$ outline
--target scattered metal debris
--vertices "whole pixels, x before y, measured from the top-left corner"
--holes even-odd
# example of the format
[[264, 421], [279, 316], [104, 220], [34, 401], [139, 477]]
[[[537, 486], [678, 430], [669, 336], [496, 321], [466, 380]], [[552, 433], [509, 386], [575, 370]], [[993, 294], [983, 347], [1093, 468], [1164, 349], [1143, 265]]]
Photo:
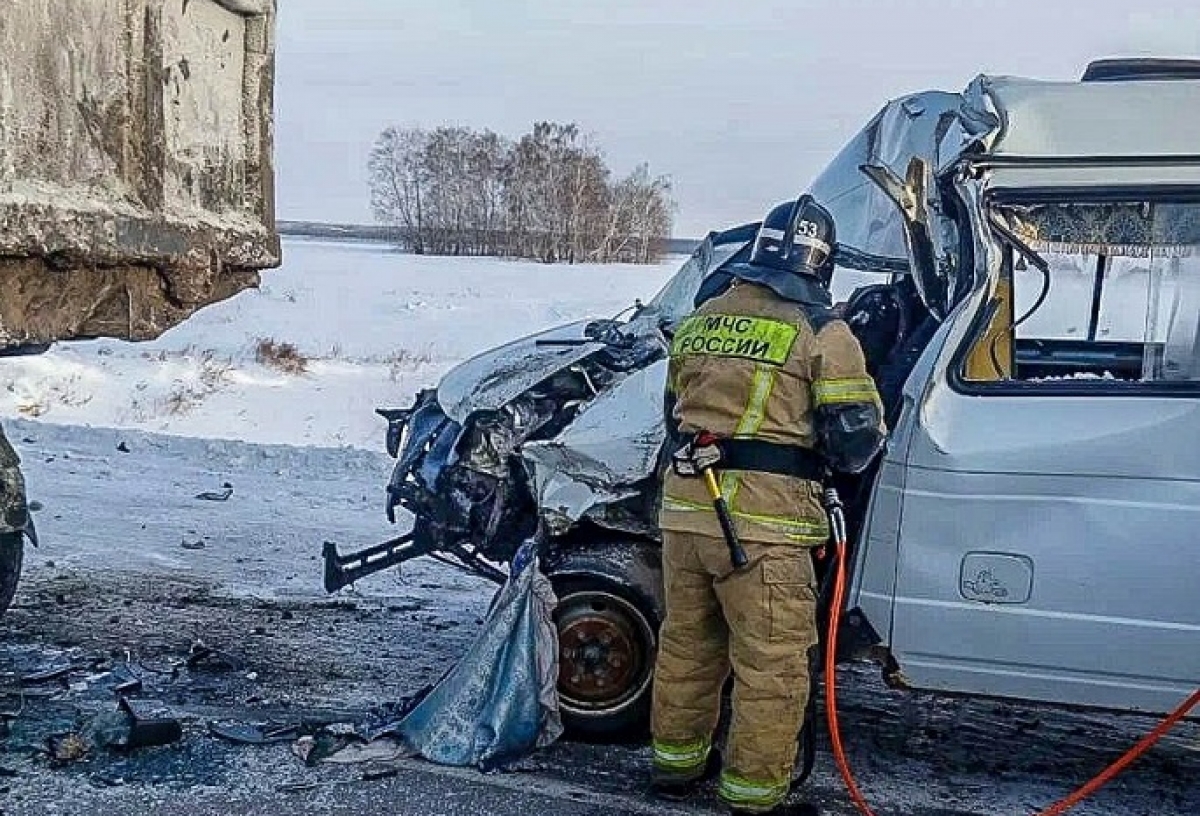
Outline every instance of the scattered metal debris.
[[289, 783], [280, 785], [276, 787], [276, 791], [280, 793], [295, 793], [315, 790], [324, 787], [331, 787], [340, 784], [344, 784], [344, 782], [335, 780], [320, 782], [311, 782]]
[[395, 738], [381, 737], [369, 742], [351, 741], [339, 750], [321, 760], [326, 763], [346, 765], [353, 764], [387, 762], [415, 756], [416, 752]]
[[237, 671], [241, 669], [242, 665], [241, 661], [229, 654], [211, 647], [197, 640], [191, 647], [185, 663], [190, 672], [205, 671]]
[[125, 785], [126, 781], [122, 778], [110, 776], [99, 773], [92, 773], [88, 778], [93, 786], [104, 788], [120, 787]]
[[233, 487], [229, 482], [224, 482], [220, 490], [212, 491], [205, 491], [200, 493], [195, 496], [196, 499], [201, 500], [222, 502], [227, 500], [233, 495]]
[[398, 776], [400, 769], [395, 767], [384, 767], [386, 768], [369, 769], [364, 771], [360, 777], [362, 781], [373, 781]]
[[130, 660], [129, 665], [135, 665], [140, 669], [147, 673], [174, 678], [178, 677], [179, 671], [178, 665], [170, 665], [166, 668], [161, 668], [154, 666], [148, 665], [140, 660], [136, 661]]
[[118, 696], [123, 697], [141, 692], [144, 684], [141, 678], [136, 677], [119, 683], [113, 690]]
[[183, 732], [181, 723], [161, 701], [153, 700], [133, 700], [122, 697], [119, 703], [120, 707], [129, 717], [128, 737], [124, 745], [118, 746], [128, 750], [169, 744], [182, 739]]
[[66, 664], [34, 672], [26, 675], [21, 678], [22, 683], [28, 685], [33, 685], [51, 682], [61, 680], [66, 680], [70, 673], [80, 668], [74, 664]]
[[307, 766], [312, 767], [323, 761], [328, 759], [349, 746], [352, 740], [352, 736], [335, 734], [323, 729], [315, 734], [302, 736], [293, 743], [292, 753]]
[[215, 721], [208, 724], [209, 734], [236, 744], [261, 745], [294, 741], [300, 735], [301, 727], [291, 723], [282, 725], [274, 724], [253, 724], [233, 722], [219, 722]]

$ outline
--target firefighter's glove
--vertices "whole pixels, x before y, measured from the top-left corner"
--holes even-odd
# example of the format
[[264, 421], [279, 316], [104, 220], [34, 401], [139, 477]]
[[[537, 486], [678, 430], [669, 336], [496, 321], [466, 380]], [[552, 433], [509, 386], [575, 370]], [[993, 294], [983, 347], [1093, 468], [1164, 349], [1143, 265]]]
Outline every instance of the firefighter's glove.
[[673, 467], [677, 475], [684, 477], [694, 477], [706, 470], [717, 466], [721, 459], [721, 451], [717, 444], [713, 441], [706, 444], [699, 444], [696, 439], [692, 439], [676, 451], [672, 457]]
[[819, 449], [832, 469], [837, 472], [854, 474], [862, 472], [882, 449], [885, 439], [885, 429], [879, 404], [875, 402], [856, 402], [822, 407], [815, 412], [814, 423]]

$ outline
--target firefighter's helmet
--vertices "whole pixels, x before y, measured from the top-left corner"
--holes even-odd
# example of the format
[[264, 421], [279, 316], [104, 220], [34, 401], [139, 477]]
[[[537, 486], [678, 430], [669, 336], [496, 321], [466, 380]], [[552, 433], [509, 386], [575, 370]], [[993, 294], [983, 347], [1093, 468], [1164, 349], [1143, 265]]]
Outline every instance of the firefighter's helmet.
[[806, 193], [796, 200], [779, 204], [768, 213], [757, 233], [750, 259], [752, 265], [769, 267], [794, 274], [813, 276], [824, 282], [828, 281], [835, 240], [835, 229], [833, 219], [829, 212]]

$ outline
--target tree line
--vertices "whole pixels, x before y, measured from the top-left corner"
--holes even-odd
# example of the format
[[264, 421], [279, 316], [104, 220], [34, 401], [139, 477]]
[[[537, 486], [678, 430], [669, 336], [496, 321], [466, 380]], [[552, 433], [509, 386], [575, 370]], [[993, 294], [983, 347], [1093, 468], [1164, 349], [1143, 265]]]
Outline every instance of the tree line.
[[528, 258], [549, 262], [650, 262], [661, 255], [663, 240], [670, 236], [674, 209], [669, 179], [652, 175], [644, 163], [623, 178], [614, 179], [598, 147], [573, 124], [542, 122], [515, 141], [487, 130], [479, 131], [463, 127], [440, 127], [433, 130], [387, 128], [379, 135], [368, 157], [368, 172], [372, 210], [379, 223], [395, 227], [398, 241], [416, 254], [487, 255]]

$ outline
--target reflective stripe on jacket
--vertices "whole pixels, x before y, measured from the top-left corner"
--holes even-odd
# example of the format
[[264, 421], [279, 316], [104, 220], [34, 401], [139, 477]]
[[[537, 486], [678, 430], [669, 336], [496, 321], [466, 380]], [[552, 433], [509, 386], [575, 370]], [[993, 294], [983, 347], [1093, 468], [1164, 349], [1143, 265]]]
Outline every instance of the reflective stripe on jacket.
[[[814, 330], [802, 307], [757, 284], [739, 281], [729, 291], [708, 301], [679, 325], [673, 338], [668, 380], [668, 405], [673, 405], [673, 422], [683, 434], [706, 430], [725, 438], [756, 439], [814, 449], [817, 445], [812, 412], [819, 406], [880, 401], [874, 383], [867, 373], [861, 348], [845, 323], [834, 319]], [[720, 484], [742, 539], [816, 546], [828, 538], [827, 518], [821, 504], [821, 486], [815, 482], [771, 473], [732, 471], [722, 473]], [[720, 527], [702, 479], [681, 477], [667, 470], [659, 521], [663, 529], [721, 537]]]

